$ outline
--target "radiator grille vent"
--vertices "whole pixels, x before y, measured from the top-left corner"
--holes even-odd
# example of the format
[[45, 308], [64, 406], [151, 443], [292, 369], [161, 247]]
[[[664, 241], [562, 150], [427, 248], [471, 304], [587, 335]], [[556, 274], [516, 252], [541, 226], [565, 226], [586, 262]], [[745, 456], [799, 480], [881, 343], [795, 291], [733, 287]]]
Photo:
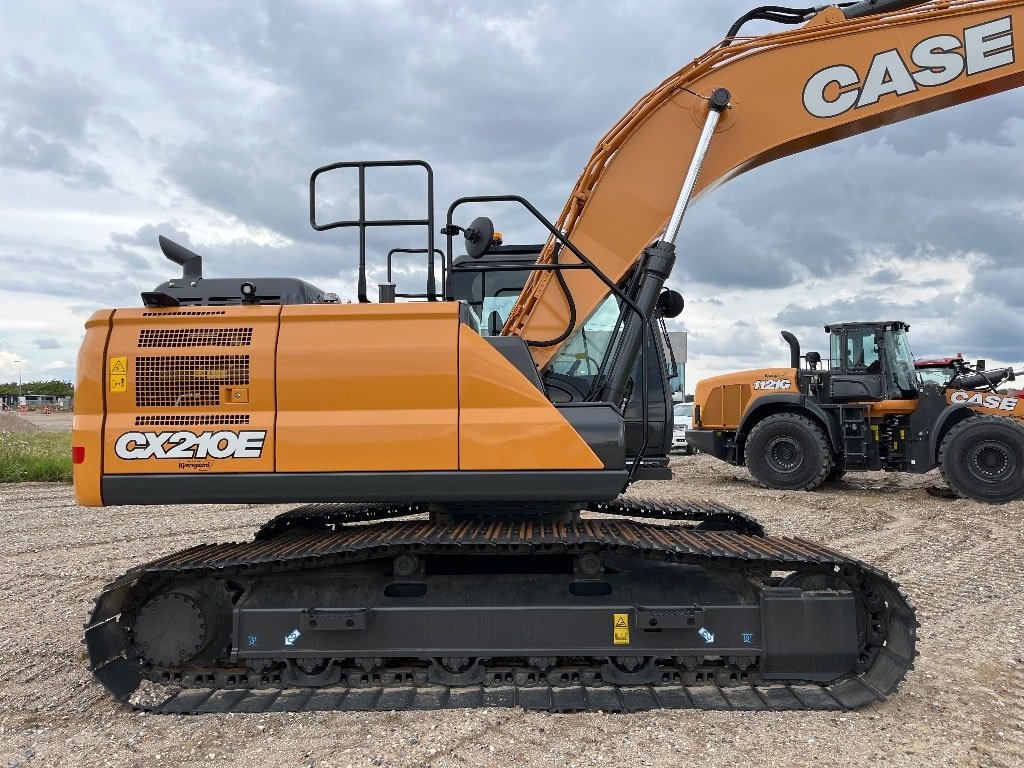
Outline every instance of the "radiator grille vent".
[[249, 385], [249, 355], [199, 355], [186, 356], [137, 357], [135, 367], [136, 407], [199, 407], [220, 405], [220, 388], [224, 386]]
[[250, 416], [246, 414], [227, 414], [223, 415], [188, 415], [136, 416], [135, 426], [195, 426], [218, 425], [245, 425], [250, 423]]
[[222, 310], [177, 310], [175, 311], [147, 312], [142, 313], [142, 317], [156, 317], [179, 316], [192, 316], [215, 315], [224, 315], [227, 313]]
[[141, 347], [246, 346], [251, 345], [252, 327], [233, 328], [144, 329], [140, 330], [138, 346]]

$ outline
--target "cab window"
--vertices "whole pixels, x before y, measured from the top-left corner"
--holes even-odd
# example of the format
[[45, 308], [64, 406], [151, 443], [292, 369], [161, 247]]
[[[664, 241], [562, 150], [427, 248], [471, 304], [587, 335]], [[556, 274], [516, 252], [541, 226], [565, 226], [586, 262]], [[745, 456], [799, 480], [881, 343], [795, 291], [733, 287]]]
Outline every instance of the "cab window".
[[619, 321], [620, 311], [617, 298], [611, 293], [605, 300], [553, 359], [549, 367], [552, 372], [569, 376], [577, 376], [592, 377], [597, 375], [609, 345], [612, 341]]
[[845, 356], [846, 370], [850, 372], [860, 372], [875, 373], [880, 370], [880, 361], [878, 348], [876, 344], [874, 331], [869, 329], [862, 331], [851, 331], [846, 334]]
[[889, 362], [892, 373], [893, 382], [901, 392], [912, 392], [917, 390], [913, 356], [910, 349], [907, 334], [903, 329], [886, 332], [890, 340], [886, 347], [892, 350], [892, 358]]

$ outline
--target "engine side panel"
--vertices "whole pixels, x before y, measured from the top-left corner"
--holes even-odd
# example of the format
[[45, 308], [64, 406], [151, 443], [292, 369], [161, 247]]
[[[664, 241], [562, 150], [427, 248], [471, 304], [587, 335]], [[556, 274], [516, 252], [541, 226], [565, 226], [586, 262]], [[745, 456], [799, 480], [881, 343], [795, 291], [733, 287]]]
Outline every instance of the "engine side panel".
[[770, 368], [731, 373], [702, 380], [696, 387], [694, 402], [699, 408], [699, 426], [703, 429], [736, 429], [752, 401], [764, 395], [784, 393], [799, 393], [796, 370], [789, 368]]
[[458, 352], [459, 306], [454, 303], [411, 303], [407, 304], [297, 305], [282, 308], [277, 360], [278, 428], [277, 472], [429, 471], [458, 469]]

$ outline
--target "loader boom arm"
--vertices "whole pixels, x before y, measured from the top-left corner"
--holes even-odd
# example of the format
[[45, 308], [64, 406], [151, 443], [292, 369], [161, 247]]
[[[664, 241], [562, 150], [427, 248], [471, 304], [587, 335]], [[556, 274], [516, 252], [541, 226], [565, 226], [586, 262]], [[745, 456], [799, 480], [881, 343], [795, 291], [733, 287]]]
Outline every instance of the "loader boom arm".
[[[776, 159], [889, 124], [1020, 86], [1024, 81], [1024, 0], [937, 0], [906, 9], [848, 19], [839, 8], [827, 7], [797, 30], [750, 38], [738, 37], [703, 54], [639, 100], [599, 142], [559, 217], [558, 228], [612, 280], [619, 283], [633, 268], [644, 249], [664, 232], [707, 116], [709, 94], [722, 87], [733, 97], [718, 125], [694, 190], [694, 198], [743, 172]], [[606, 286], [587, 270], [564, 271], [567, 293], [547, 270], [532, 273], [502, 332], [525, 338], [538, 367], [543, 369], [564, 343], [570, 316], [568, 293], [575, 305], [575, 328], [584, 323], [609, 292]], [[541, 263], [578, 261], [550, 238], [538, 259]]]

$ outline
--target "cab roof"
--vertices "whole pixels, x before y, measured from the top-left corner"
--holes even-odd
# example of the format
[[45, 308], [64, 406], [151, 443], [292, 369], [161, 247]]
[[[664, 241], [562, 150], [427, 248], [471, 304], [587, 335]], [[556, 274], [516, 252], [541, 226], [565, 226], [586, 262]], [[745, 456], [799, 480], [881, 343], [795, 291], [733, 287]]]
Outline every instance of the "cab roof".
[[910, 327], [909, 324], [899, 320], [891, 321], [873, 321], [853, 322], [833, 324], [826, 324], [824, 327], [826, 333], [835, 333], [855, 329], [859, 329], [870, 328], [882, 330], [900, 330], [909, 331]]

